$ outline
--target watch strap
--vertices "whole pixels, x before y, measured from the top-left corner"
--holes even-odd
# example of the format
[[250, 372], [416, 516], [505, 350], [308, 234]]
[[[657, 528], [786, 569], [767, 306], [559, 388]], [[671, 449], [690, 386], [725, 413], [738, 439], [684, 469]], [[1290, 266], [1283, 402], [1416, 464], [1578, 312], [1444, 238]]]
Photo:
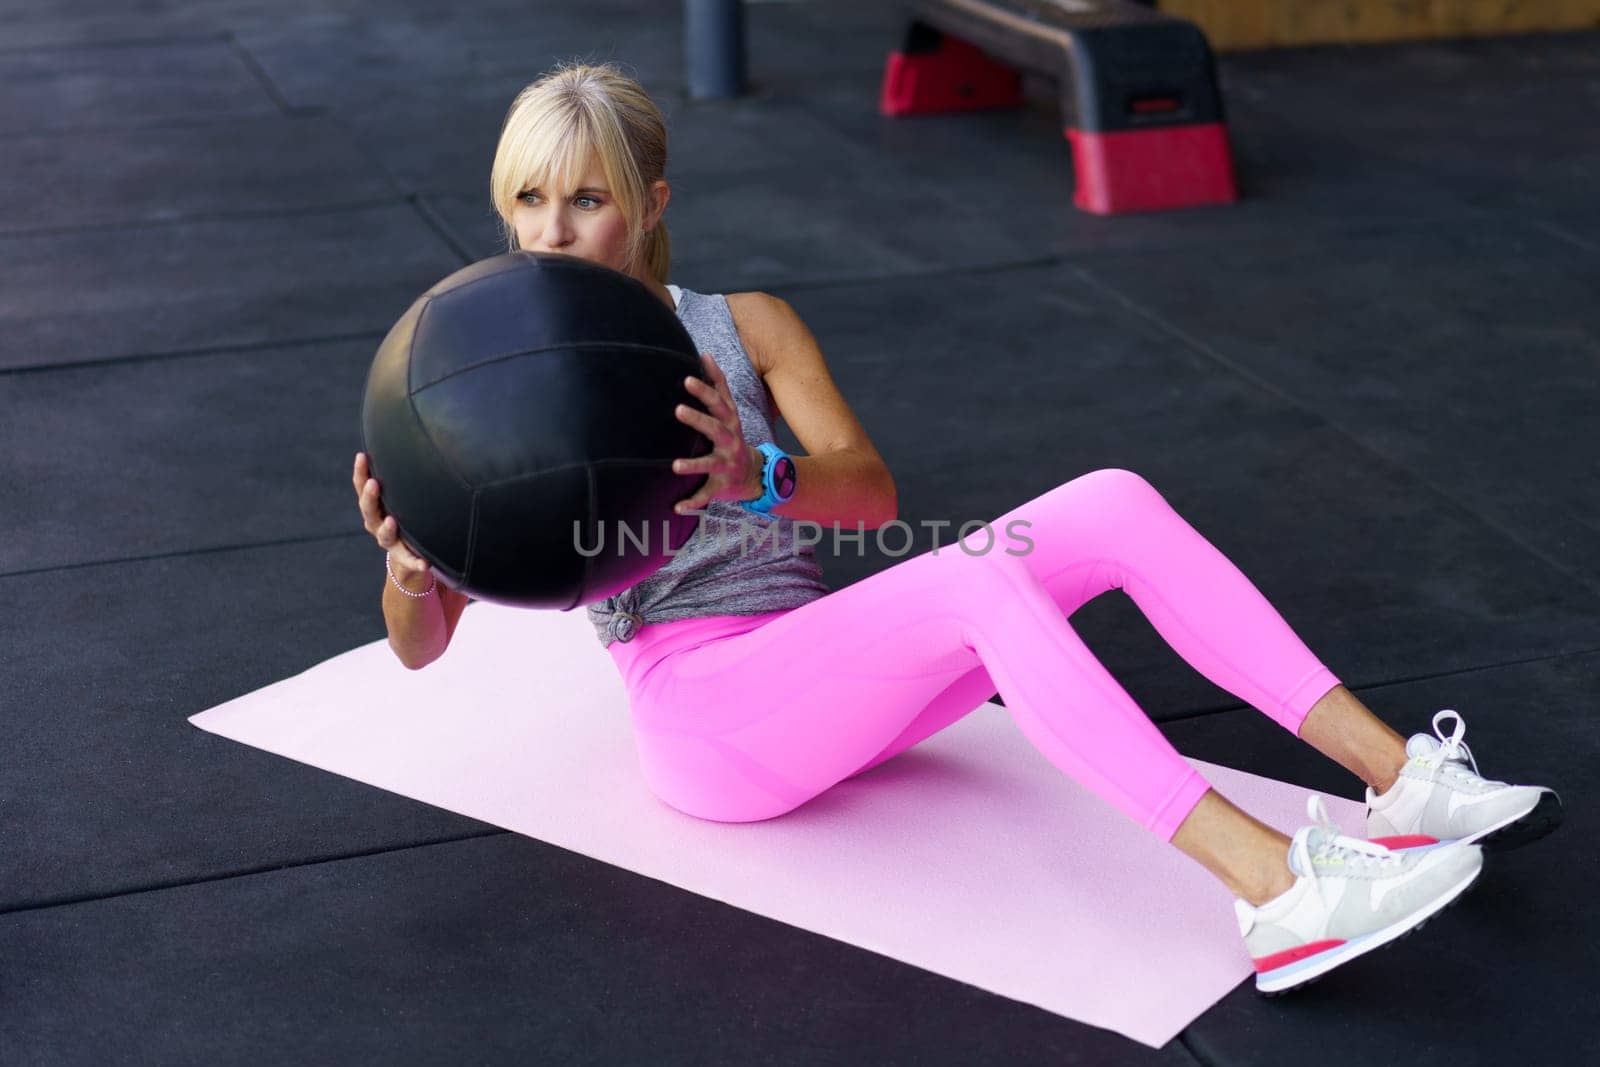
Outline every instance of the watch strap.
[[786, 496], [780, 496], [774, 478], [774, 470], [780, 460], [788, 459], [792, 466], [793, 459], [774, 443], [767, 442], [757, 446], [765, 457], [762, 473], [763, 494], [754, 500], [740, 501], [741, 507], [748, 511], [768, 515], [773, 508], [793, 497], [793, 490]]

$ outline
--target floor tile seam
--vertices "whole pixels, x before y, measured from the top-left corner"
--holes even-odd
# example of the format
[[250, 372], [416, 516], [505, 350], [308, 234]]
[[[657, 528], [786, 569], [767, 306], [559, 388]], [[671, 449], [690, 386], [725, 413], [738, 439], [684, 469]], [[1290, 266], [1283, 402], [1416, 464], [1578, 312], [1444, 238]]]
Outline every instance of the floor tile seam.
[[338, 108], [317, 106], [308, 110], [313, 117], [319, 117], [338, 130], [358, 157], [380, 175], [395, 198], [413, 204], [421, 192], [407, 187], [380, 155], [371, 149], [362, 135], [362, 131]]
[[[264, 110], [244, 112], [209, 112], [197, 115], [159, 116], [146, 119], [133, 118], [114, 124], [91, 124], [11, 130], [0, 130], [0, 142], [33, 138], [48, 138], [97, 133], [121, 133], [168, 129], [184, 129], [248, 121], [281, 120], [287, 116], [275, 106]], [[327, 109], [320, 107], [298, 107], [288, 117], [298, 119], [321, 117], [327, 113]]]
[[1466, 515], [1471, 516], [1487, 529], [1579, 587], [1600, 595], [1600, 585], [1531, 544], [1496, 520], [1445, 489], [1416, 469], [1366, 443], [1357, 433], [1301, 400], [1284, 388], [1226, 356], [1214, 346], [1202, 340], [1109, 283], [1096, 277], [1086, 268], [1070, 266], [1069, 271], [1124, 306], [1127, 310], [1159, 328], [1236, 377], [1309, 419], [1326, 427], [1383, 466], [1399, 473]]
[[[127, 564], [275, 548], [318, 544], [348, 539], [363, 539], [369, 536], [364, 530], [356, 530], [208, 546], [52, 565], [0, 573], [0, 580], [27, 577], [108, 566], [119, 567]], [[1341, 684], [1352, 690], [1369, 691], [1519, 666], [1579, 658], [1600, 653], [1600, 646], [1563, 650], [1395, 678], [1357, 682], [1341, 679]], [[1227, 704], [1164, 716], [1161, 722], [1171, 722], [1257, 708], [1239, 701]]]
[[[0, 368], [0, 375], [44, 372], [120, 363], [214, 355], [379, 337], [384, 331], [372, 330], [348, 334], [259, 342], [248, 344], [172, 352], [135, 354], [102, 360], [78, 361], [19, 368]], [[1272, 384], [1231, 363], [1198, 340], [1132, 301], [1119, 291], [1077, 267], [1070, 267], [1072, 272], [1113, 297], [1136, 313], [1151, 320], [1186, 343], [1209, 355], [1224, 366], [1296, 408], [1310, 410]], [[844, 281], [832, 280], [774, 285], [778, 290], [823, 289], [844, 285], [893, 282], [907, 278], [932, 277], [949, 274], [998, 273], [1060, 264], [1062, 257], [1052, 256], [1043, 258], [977, 268], [955, 267], [892, 276]], [[1311, 412], [1316, 417], [1348, 438], [1348, 432]], [[1388, 457], [1373, 453], [1386, 463], [1398, 466]], [[1441, 494], [1459, 506], [1463, 506], [1445, 494]], [[1363, 443], [1356, 441], [1359, 446], [1371, 452]], [[1441, 490], [1426, 482], [1436, 493]], [[38, 573], [32, 570], [14, 574]]]
[[296, 348], [363, 340], [378, 340], [387, 335], [387, 327], [345, 333], [283, 338], [197, 348], [126, 354], [102, 358], [74, 360], [14, 367], [0, 367], [0, 382], [11, 376], [46, 374], [55, 372], [193, 358], [210, 358], [266, 351], [281, 348]]
[[[868, 285], [888, 285], [926, 278], [951, 277], [955, 275], [983, 275], [1066, 266], [1095, 285], [1115, 293], [1104, 283], [1083, 273], [1074, 261], [1101, 259], [1128, 254], [1148, 254], [1161, 248], [1132, 248], [1101, 253], [1049, 253], [1022, 259], [965, 264], [851, 277], [814, 278], [810, 280], [756, 280], [774, 293], [796, 293], [800, 291], [822, 291]], [[308, 338], [273, 339], [226, 346], [204, 346], [193, 349], [159, 350], [83, 360], [69, 360], [20, 366], [0, 366], [0, 378], [9, 374], [43, 373], [87, 366], [101, 366], [230, 353], [382, 336], [383, 330], [341, 334], [322, 334]], [[450, 252], [472, 263], [454, 228], [441, 221], [429, 226]], [[332, 205], [269, 212], [250, 218], [283, 218], [287, 216], [355, 210], [353, 205]], [[437, 216], [437, 208], [418, 206], [418, 199], [438, 194], [403, 194], [395, 199], [394, 205], [410, 205], [426, 222]], [[390, 200], [374, 200], [361, 207], [389, 205]], [[1118, 292], [1116, 299], [1145, 314]], [[0, 242], [9, 237], [29, 237], [34, 234], [0, 235]], [[151, 226], [162, 226], [167, 222], [156, 222]], [[725, 285], [742, 285], [731, 280]]]
[[428, 198], [429, 194], [419, 189], [409, 188], [381, 154], [372, 148], [361, 130], [336, 109], [328, 111], [329, 121], [340, 128], [356, 151], [384, 180], [394, 192], [397, 199], [406, 204], [420, 220], [464, 266], [475, 262], [477, 258], [471, 254], [468, 245], [439, 209]]
[[[177, 879], [102, 893], [43, 900], [24, 905], [0, 909], [0, 920], [7, 916], [116, 899], [174, 889], [231, 881], [284, 871], [361, 859], [492, 837], [507, 836], [515, 831], [496, 827], [485, 831], [380, 848], [330, 855], [294, 862], [265, 865], [198, 878]], [[1185, 1050], [1201, 1064], [1209, 1062], [1196, 1051], [1185, 1036], [1187, 1029], [1177, 1037]]]
[[[1369, 137], [1364, 139], [1355, 131], [1328, 134], [1325, 130], [1321, 135], [1322, 145], [1344, 150], [1350, 158], [1369, 157], [1384, 164], [1402, 167], [1407, 177], [1430, 179], [1448, 193], [1452, 193], [1460, 168], [1431, 154], [1421, 160], [1412, 154], [1390, 147], [1392, 139], [1373, 140]], [[1293, 124], [1297, 117], [1294, 113], [1278, 110], [1281, 105], [1262, 106], [1251, 100], [1249, 107], [1276, 121]], [[1469, 209], [1473, 206], [1468, 200], [1454, 200], [1455, 205]], [[1249, 182], [1249, 171], [1244, 171], [1241, 182], [1247, 187]], [[1581, 76], [1578, 80], [1593, 80], [1590, 76]], [[1269, 135], [1272, 131], [1262, 130]]]
[[[921, 178], [914, 167], [909, 167], [883, 153], [869, 138], [859, 136], [856, 130], [835, 118], [835, 111], [831, 108], [819, 107], [815, 101], [802, 95], [778, 99], [770, 96], [765, 98], [777, 106], [795, 109], [833, 136], [838, 144], [847, 149], [853, 157], [865, 164], [877, 160], [887, 164], [893, 176], [903, 177], [910, 182]], [[904, 123], [908, 118], [915, 122], [915, 116], [884, 116], [874, 102], [873, 113], [880, 123]], [[1024, 105], [1015, 110], [1022, 110], [1032, 105]], [[754, 101], [759, 105], [761, 98], [757, 97]]]
[[1229, 241], [1158, 238], [1134, 245], [1088, 249], [1064, 255], [1075, 266], [1091, 267], [1100, 263], [1131, 259], [1173, 251], [1195, 251], [1210, 247], [1241, 248], [1262, 253], [1264, 258], [1280, 254], [1297, 259], [1315, 258], [1318, 252], [1305, 250], [1304, 236], [1308, 233], [1320, 238], [1348, 239], [1352, 241], [1376, 241], [1395, 236], [1405, 236], [1411, 231], [1432, 229], [1447, 233], [1470, 221], [1507, 220], [1505, 214], [1490, 209], [1461, 205], [1446, 213], [1406, 218], [1362, 220], [1331, 219], [1326, 221], [1306, 220], [1291, 234], [1280, 236], [1242, 235]]
[[466, 243], [437, 208], [427, 201], [423, 194], [408, 194], [406, 199], [419, 219], [459, 258], [464, 266], [475, 262], [477, 258], [470, 251]]
[[[1067, 262], [1091, 262], [1197, 248], [1196, 241], [1179, 237], [1142, 240], [1139, 244], [1124, 247], [1083, 250], [1067, 247], [1017, 261], [1004, 261], [976, 267], [943, 267], [930, 270], [867, 276], [839, 281], [828, 279], [792, 283], [760, 280], [756, 283], [773, 287], [820, 288], [870, 281], [1002, 270], [1031, 266], [1052, 266]], [[1313, 224], [1308, 228], [1318, 236], [1379, 239], [1392, 234], [1414, 229], [1438, 228], [1444, 231], [1467, 221], [1502, 217], [1500, 213], [1464, 205], [1451, 213], [1420, 218], [1387, 220], [1380, 222], [1353, 222], [1335, 219]], [[398, 184], [409, 195], [427, 200], [431, 211], [440, 212], [438, 201], [481, 203], [483, 196], [454, 189]], [[1239, 246], [1257, 246], [1262, 242], [1257, 237], [1242, 237], [1232, 243]], [[939, 186], [932, 191], [946, 204], [954, 204]], [[1282, 247], [1289, 250], [1297, 245], [1285, 238]]]
[[1544, 218], [1530, 217], [1526, 220], [1538, 228], [1587, 253], [1592, 253], [1600, 251], [1600, 243], [1595, 242], [1570, 231]]
[[193, 556], [203, 556], [281, 547], [310, 545], [350, 538], [365, 538], [371, 536], [362, 529], [351, 532], [306, 535], [249, 542], [194, 547], [119, 557], [61, 563], [13, 571], [0, 571], [0, 580], [31, 577], [103, 567], [178, 559]]
[[[1425, 682], [1453, 678], [1514, 667], [1572, 659], [1579, 659], [1600, 654], [1600, 646], [1589, 648], [1580, 648], [1458, 668], [1384, 680], [1359, 682], [1343, 679], [1339, 682], [1353, 693], [1380, 691], [1385, 689]], [[1195, 720], [1216, 715], [1250, 712], [1261, 714], [1254, 706], [1239, 701], [1225, 705], [1165, 715], [1158, 720], [1158, 725]]]
[[[448, 189], [412, 187], [401, 181], [376, 158], [368, 158], [384, 175], [394, 192], [393, 196], [252, 211], [204, 212], [97, 225], [42, 227], [0, 230], [0, 240], [70, 235], [78, 233], [149, 229], [198, 223], [301, 216], [380, 207], [392, 201], [411, 204], [464, 263], [473, 261], [455, 229], [445, 222], [432, 203], [433, 199], [480, 200], [478, 195]], [[1379, 237], [1392, 230], [1457, 224], [1463, 218], [1498, 214], [1463, 205], [1467, 209], [1454, 216], [1392, 221], [1373, 224], [1333, 222], [1322, 228], [1335, 234]], [[1092, 259], [1149, 253], [1171, 247], [1170, 243], [1158, 241], [1133, 247], [1082, 252], [1052, 253], [1050, 258]], [[359, 131], [352, 130], [341, 117], [320, 107], [293, 113], [253, 117], [328, 117], [350, 132], [359, 145]], [[0, 139], [57, 135], [74, 132], [70, 129], [0, 133]], [[174, 124], [183, 127], [217, 125], [237, 119], [208, 117]], [[1571, 235], [1535, 222], [1563, 240], [1575, 241], [1587, 250], [1589, 246]], [[791, 284], [815, 287], [851, 283], [826, 281]], [[944, 189], [936, 184], [932, 192], [950, 204]], [[419, 208], [418, 199], [429, 200], [426, 210]], [[904, 276], [919, 276], [924, 272], [907, 272]], [[126, 127], [96, 127], [107, 131]]]
[[172, 36], [114, 38], [103, 40], [0, 46], [0, 57], [11, 55], [50, 51], [82, 51], [192, 44], [214, 43], [232, 36], [231, 31], [218, 31]]
[[958, 264], [923, 270], [912, 270], [870, 275], [793, 280], [757, 280], [751, 283], [727, 283], [732, 284], [762, 284], [774, 293], [812, 291], [896, 283], [953, 276], [987, 275], [1061, 266], [1068, 257], [1052, 253], [1018, 260], [999, 261], [976, 264]]
[[[772, 292], [826, 289], [855, 286], [867, 283], [950, 276], [999, 273], [1012, 270], [1057, 266], [1067, 258], [1062, 252], [1048, 252], [1022, 259], [981, 262], [977, 265], [956, 264], [928, 269], [904, 268], [866, 275], [794, 280], [762, 276], [708, 283], [717, 291], [732, 291], [735, 286], [760, 286]], [[419, 213], [439, 230], [441, 239], [447, 241], [467, 263], [474, 261], [459, 230], [448, 221], [434, 202], [441, 199], [481, 202], [481, 197], [456, 191], [432, 189], [411, 191], [406, 196], [416, 204]], [[915, 261], [926, 257], [887, 243], [886, 249], [901, 258]]]
[[0, 908], [0, 922], [10, 916], [71, 906], [94, 903], [188, 887], [207, 885], [263, 876], [280, 872], [376, 857], [474, 840], [516, 834], [511, 830], [495, 827], [484, 831], [341, 854], [328, 855], [299, 861], [261, 865], [197, 878], [177, 879], [105, 892], [42, 900], [22, 905]]
[[1219, 1067], [1217, 1061], [1202, 1054], [1194, 1043], [1194, 1039], [1190, 1032], [1196, 1022], [1205, 1017], [1211, 1009], [1207, 1009], [1201, 1016], [1192, 1022], [1176, 1035], [1175, 1041], [1190, 1058], [1197, 1067]]
[[196, 212], [114, 222], [21, 228], [0, 228], [0, 241], [72, 236], [116, 232], [165, 229], [204, 223], [266, 220], [357, 212], [384, 207], [396, 207], [406, 205], [412, 197], [399, 191], [383, 196], [273, 208]]
[[[227, 881], [298, 868], [315, 866], [491, 837], [514, 833], [501, 827], [481, 832], [388, 847], [322, 857], [285, 864], [276, 864], [194, 879], [181, 879], [104, 893], [41, 901], [17, 907], [0, 909], [0, 918], [10, 915], [100, 901], [176, 888]], [[1187, 1051], [1202, 1063], [1206, 1062], [1180, 1033], [1179, 1038]], [[1247, 707], [1219, 709], [1206, 715], [1238, 710], [1255, 710]], [[1199, 717], [1192, 715], [1163, 720], [1162, 724]], [[1477, 667], [1469, 670], [1486, 670], [1494, 667]], [[1438, 677], [1464, 672], [1445, 672]], [[1355, 686], [1352, 690], [1371, 688], [1367, 686]], [[1599, 647], [1586, 653], [1600, 652]]]
[[[22, 138], [110, 132], [138, 132], [149, 129], [176, 128], [198, 125], [285, 117], [284, 113], [269, 102], [263, 110], [206, 112], [203, 116], [157, 116], [146, 119], [134, 117], [113, 125], [94, 124], [66, 126], [46, 126], [17, 129], [0, 129], [0, 142]], [[313, 117], [317, 112], [312, 109], [299, 109], [292, 117]]]
[[294, 115], [294, 106], [286, 98], [259, 61], [248, 49], [232, 29], [224, 33], [224, 39], [240, 62], [251, 75], [268, 98], [285, 116]]
[[[1374, 47], [1392, 47], [1422, 51], [1435, 44], [1492, 40], [1503, 45], [1522, 33], [1512, 35], [1450, 38], [1422, 38], [1392, 41], [1351, 42], [1343, 44], [1292, 46], [1254, 50], [1260, 53], [1271, 52], [1289, 60], [1291, 52], [1318, 48], [1347, 49], [1338, 58], [1345, 74], [1364, 69], [1369, 73], [1360, 84], [1371, 87], [1375, 81], [1358, 50]], [[1235, 94], [1241, 97], [1239, 106], [1289, 124], [1304, 125], [1305, 108], [1298, 110], [1277, 91], [1258, 96], [1237, 92], [1242, 86], [1261, 77], [1258, 72], [1241, 70], [1224, 57], [1218, 65], [1218, 83], [1226, 104], [1229, 82], [1234, 83]], [[1524, 71], [1520, 77], [1513, 73], [1514, 80], [1497, 86], [1498, 95], [1544, 85], [1564, 89], [1571, 83], [1593, 82], [1595, 70], [1546, 69]], [[1469, 78], [1457, 73], [1427, 76], [1417, 81], [1417, 70], [1411, 69], [1401, 79], [1406, 88], [1450, 94], [1459, 91], [1464, 81], [1479, 85], [1484, 80], [1476, 72]], [[1495, 60], [1497, 56], [1462, 56], [1476, 65]], [[1348, 143], [1349, 134], [1335, 134], [1342, 143]], [[1284, 72], [1280, 70], [1269, 73], [1268, 78], [1281, 77]], [[1322, 86], [1325, 91], [1336, 92], [1339, 86]], [[1557, 37], [1571, 31], [1550, 31]], [[1527, 42], [1535, 48], [1538, 42]]]
[[[787, 102], [833, 135], [865, 165], [875, 161], [886, 167], [887, 176], [903, 178], [908, 182], [921, 182], [932, 190], [943, 204], [958, 209], [961, 205], [946, 193], [941, 182], [937, 180], [929, 181], [914, 167], [901, 162], [875, 146], [871, 140], [860, 136], [849, 126], [832, 117], [833, 112], [808, 105], [805, 98], [798, 97]], [[879, 121], [893, 123], [915, 122], [916, 116], [886, 116], [874, 109]], [[1013, 112], [1044, 110], [1047, 106], [1039, 101], [1029, 100], [1011, 110]], [[978, 119], [982, 113], [966, 113], [954, 112], [930, 117], [960, 118], [964, 113]], [[1065, 148], [1065, 138], [1060, 136], [1058, 131], [1056, 138]]]
[[[852, 130], [830, 118], [826, 112], [804, 109], [809, 116], [846, 141], [861, 155], [870, 156], [876, 155], [867, 141], [856, 137]], [[1251, 97], [1242, 106], [1260, 113], [1264, 117], [1286, 123], [1293, 123], [1299, 116], [1295, 112], [1284, 110], [1282, 104], [1264, 104]], [[1449, 170], [1431, 168], [1425, 163], [1419, 163], [1406, 156], [1379, 148], [1379, 156], [1387, 162], [1407, 164], [1419, 168], [1419, 172], [1437, 178], [1445, 176]], [[1370, 150], [1370, 145], [1351, 133], [1336, 133], [1326, 139], [1352, 150]], [[1583, 79], [1591, 76], [1575, 73], [1557, 76], [1556, 79]], [[1477, 213], [1470, 204], [1463, 201], [1459, 205], [1469, 216]], [[1229, 124], [1235, 124], [1240, 120], [1236, 116]], [[1245, 182], [1247, 186], [1249, 175], [1245, 174]], [[1449, 86], [1438, 86], [1445, 90]], [[906, 176], [914, 178], [915, 173]]]

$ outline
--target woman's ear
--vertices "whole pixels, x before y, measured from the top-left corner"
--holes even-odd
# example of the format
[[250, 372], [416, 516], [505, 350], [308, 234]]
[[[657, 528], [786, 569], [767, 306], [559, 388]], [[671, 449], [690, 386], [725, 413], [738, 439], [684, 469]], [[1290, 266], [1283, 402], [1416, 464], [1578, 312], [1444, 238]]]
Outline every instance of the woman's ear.
[[649, 190], [649, 211], [646, 221], [645, 230], [653, 229], [660, 220], [665, 211], [671, 195], [670, 185], [663, 179], [653, 183]]

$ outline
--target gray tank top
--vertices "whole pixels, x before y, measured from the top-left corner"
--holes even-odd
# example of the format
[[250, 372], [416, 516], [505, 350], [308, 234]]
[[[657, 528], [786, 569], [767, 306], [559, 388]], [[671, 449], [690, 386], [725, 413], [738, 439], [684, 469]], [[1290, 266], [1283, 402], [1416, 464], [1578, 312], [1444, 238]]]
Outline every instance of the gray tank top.
[[[587, 606], [588, 615], [603, 646], [632, 640], [640, 625], [705, 616], [754, 615], [795, 608], [829, 593], [811, 545], [795, 544], [794, 519], [750, 513], [733, 500], [715, 500], [706, 505], [700, 527], [656, 573], [614, 596]], [[737, 408], [743, 436], [753, 446], [774, 441], [771, 422], [778, 414], [773, 398], [747, 356], [724, 297], [667, 286], [677, 303], [677, 314], [699, 350], [710, 353], [726, 377]]]

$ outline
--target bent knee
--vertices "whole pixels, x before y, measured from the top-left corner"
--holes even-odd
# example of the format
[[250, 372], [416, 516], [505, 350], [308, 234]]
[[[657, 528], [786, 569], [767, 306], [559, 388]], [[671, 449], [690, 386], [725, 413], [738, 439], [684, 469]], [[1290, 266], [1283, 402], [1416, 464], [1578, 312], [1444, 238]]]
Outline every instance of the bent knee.
[[1102, 506], [1117, 504], [1134, 507], [1144, 507], [1157, 506], [1170, 509], [1170, 504], [1149, 480], [1136, 472], [1122, 468], [1101, 468], [1086, 474], [1075, 480], [1101, 499]]
[[1078, 480], [1090, 483], [1101, 489], [1109, 491], [1142, 493], [1155, 491], [1153, 485], [1142, 475], [1129, 469], [1112, 467], [1096, 469], [1081, 476]]

